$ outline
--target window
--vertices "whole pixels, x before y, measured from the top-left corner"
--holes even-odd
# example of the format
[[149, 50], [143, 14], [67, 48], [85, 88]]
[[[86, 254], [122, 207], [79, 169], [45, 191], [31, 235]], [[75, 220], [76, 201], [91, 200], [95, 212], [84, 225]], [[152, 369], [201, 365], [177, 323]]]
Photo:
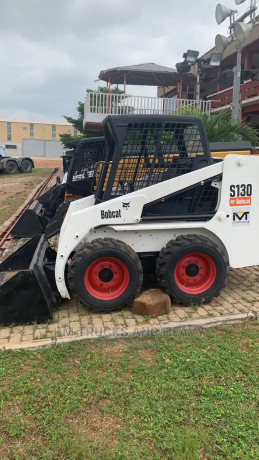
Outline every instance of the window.
[[71, 130], [69, 128], [67, 131], [68, 134], [71, 134]]
[[75, 136], [79, 135], [77, 134], [77, 130], [78, 129], [74, 128], [74, 136]]
[[11, 141], [11, 122], [7, 122], [7, 140], [10, 141]]
[[52, 140], [55, 140], [56, 138], [56, 125], [52, 125]]
[[5, 146], [6, 149], [17, 149], [17, 145], [13, 145], [7, 144]]
[[30, 139], [34, 139], [34, 124], [32, 123], [30, 123]]
[[27, 129], [27, 127], [23, 127], [23, 131], [26, 131]]

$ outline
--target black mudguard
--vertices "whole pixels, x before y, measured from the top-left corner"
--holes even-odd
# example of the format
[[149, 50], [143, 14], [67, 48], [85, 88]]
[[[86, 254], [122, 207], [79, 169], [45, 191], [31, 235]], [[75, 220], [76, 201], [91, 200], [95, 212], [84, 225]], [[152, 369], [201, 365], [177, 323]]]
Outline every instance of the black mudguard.
[[56, 287], [54, 274], [56, 253], [49, 245], [44, 235], [33, 238], [6, 259], [0, 266], [0, 325], [20, 324], [38, 322], [45, 322], [52, 318], [54, 308], [59, 304], [60, 297]]

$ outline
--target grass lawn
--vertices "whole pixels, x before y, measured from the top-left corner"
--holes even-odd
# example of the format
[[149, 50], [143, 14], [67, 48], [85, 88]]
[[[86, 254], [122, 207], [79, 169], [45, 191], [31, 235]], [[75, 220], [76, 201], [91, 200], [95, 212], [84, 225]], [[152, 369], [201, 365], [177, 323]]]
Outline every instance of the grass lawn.
[[32, 173], [26, 174], [16, 174], [12, 175], [0, 174], [0, 185], [1, 189], [0, 204], [1, 209], [0, 216], [0, 226], [14, 214], [25, 201], [34, 189], [38, 185], [49, 176], [53, 168], [34, 168]]
[[255, 460], [259, 458], [258, 441], [258, 373], [259, 363], [256, 351], [259, 335], [258, 323], [210, 329], [202, 334], [189, 332], [146, 338], [118, 339], [86, 341], [34, 351], [5, 351], [1, 352], [0, 371], [1, 390], [0, 441], [1, 459], [74, 460], [193, 460], [230, 459]]

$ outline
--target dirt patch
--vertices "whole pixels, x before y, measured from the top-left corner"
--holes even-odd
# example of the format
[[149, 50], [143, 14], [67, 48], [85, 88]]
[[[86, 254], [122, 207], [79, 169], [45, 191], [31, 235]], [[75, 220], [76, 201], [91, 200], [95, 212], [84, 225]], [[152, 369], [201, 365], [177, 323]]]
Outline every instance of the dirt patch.
[[2, 205], [2, 202], [6, 201], [10, 196], [17, 195], [22, 195], [24, 192], [25, 186], [19, 182], [22, 182], [20, 181], [18, 176], [14, 176], [16, 177], [10, 179], [10, 175], [6, 177], [10, 180], [1, 179], [1, 188], [0, 201], [2, 206], [0, 207], [7, 207], [7, 203]]
[[34, 164], [36, 168], [40, 168], [44, 167], [45, 168], [50, 167], [52, 168], [57, 167], [61, 167], [62, 165], [62, 159], [60, 158], [33, 158]]
[[23, 204], [34, 189], [36, 187], [44, 180], [48, 177], [51, 171], [50, 168], [46, 170], [38, 171], [34, 173], [29, 174], [5, 175], [0, 175], [0, 185], [1, 189], [0, 200], [1, 207], [0, 220], [0, 226], [4, 224], [9, 218], [13, 216], [16, 212]]
[[90, 405], [86, 410], [72, 416], [67, 419], [67, 423], [69, 424], [76, 434], [83, 437], [87, 437], [94, 440], [99, 439], [109, 439], [109, 443], [115, 444], [116, 446], [117, 442], [116, 438], [118, 437], [116, 433], [120, 429], [122, 425], [121, 421], [112, 417], [103, 411], [101, 411], [94, 405]]
[[151, 350], [145, 349], [141, 349], [137, 351], [140, 358], [145, 364], [152, 365], [156, 363], [156, 354]]

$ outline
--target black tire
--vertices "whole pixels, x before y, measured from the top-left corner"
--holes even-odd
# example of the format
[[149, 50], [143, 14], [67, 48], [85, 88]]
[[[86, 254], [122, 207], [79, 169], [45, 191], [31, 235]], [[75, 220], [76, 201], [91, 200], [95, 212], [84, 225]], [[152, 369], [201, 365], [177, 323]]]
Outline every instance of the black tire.
[[6, 174], [13, 174], [17, 173], [18, 169], [18, 166], [16, 161], [14, 160], [8, 160], [6, 163], [5, 170]]
[[[139, 293], [143, 282], [143, 272], [141, 262], [136, 252], [123, 242], [110, 238], [96, 239], [80, 248], [73, 256], [68, 271], [68, 280], [71, 291], [76, 293], [81, 301], [93, 309], [99, 311], [110, 311], [119, 309], [131, 303]], [[114, 283], [112, 292], [112, 282]]]
[[156, 267], [157, 277], [160, 285], [174, 301], [186, 304], [194, 304], [207, 303], [214, 297], [219, 295], [221, 289], [225, 286], [227, 274], [228, 258], [225, 252], [208, 238], [197, 235], [178, 236], [175, 240], [171, 240], [161, 251], [157, 259]]
[[27, 159], [26, 159], [22, 161], [19, 170], [20, 168], [20, 172], [25, 173], [31, 173], [32, 169], [32, 165], [33, 166], [31, 161]]

